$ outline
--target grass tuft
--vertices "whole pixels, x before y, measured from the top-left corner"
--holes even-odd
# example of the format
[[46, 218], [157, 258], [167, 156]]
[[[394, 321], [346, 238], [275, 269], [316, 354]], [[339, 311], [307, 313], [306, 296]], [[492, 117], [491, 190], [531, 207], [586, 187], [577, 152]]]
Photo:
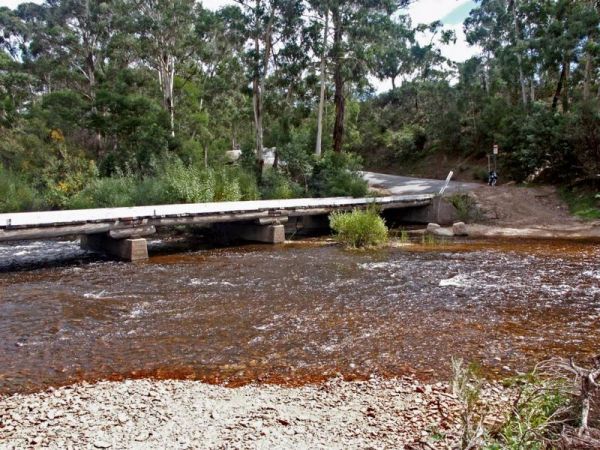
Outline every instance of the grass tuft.
[[338, 241], [350, 248], [375, 248], [384, 245], [388, 240], [388, 229], [384, 221], [374, 209], [366, 210], [355, 210], [350, 213], [335, 212], [330, 215], [330, 225], [334, 232]]

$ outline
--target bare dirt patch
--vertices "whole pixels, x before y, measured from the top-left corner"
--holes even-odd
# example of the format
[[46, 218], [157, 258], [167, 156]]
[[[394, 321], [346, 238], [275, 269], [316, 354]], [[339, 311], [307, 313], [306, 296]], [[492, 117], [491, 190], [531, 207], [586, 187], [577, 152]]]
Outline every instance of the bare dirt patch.
[[551, 186], [531, 187], [520, 187], [512, 185], [506, 186], [484, 187], [472, 192], [487, 222], [497, 226], [521, 226], [544, 225], [583, 225], [582, 221], [572, 216], [569, 212], [568, 206], [560, 199], [556, 188]]
[[477, 211], [475, 223], [468, 226], [468, 234], [472, 237], [516, 237], [539, 238], [580, 239], [600, 239], [600, 221], [585, 221], [570, 214], [568, 206], [560, 197], [556, 188], [551, 186], [529, 187], [521, 187], [513, 185], [492, 187], [483, 187], [474, 191], [470, 195], [474, 200]]

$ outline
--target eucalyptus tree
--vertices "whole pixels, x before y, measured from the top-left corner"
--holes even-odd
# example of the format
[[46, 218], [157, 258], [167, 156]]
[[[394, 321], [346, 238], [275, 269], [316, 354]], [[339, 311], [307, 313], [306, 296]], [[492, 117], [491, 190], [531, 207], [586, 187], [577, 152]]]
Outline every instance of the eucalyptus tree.
[[160, 0], [124, 0], [124, 6], [129, 12], [129, 19], [131, 23], [131, 32], [138, 38], [140, 58], [156, 71], [162, 96], [163, 105], [169, 114], [170, 120], [171, 135], [175, 137], [175, 103], [174, 94], [175, 78], [180, 65], [189, 58], [195, 52], [194, 17], [194, 0], [172, 0], [167, 2]]
[[317, 131], [315, 147], [315, 154], [317, 158], [321, 157], [322, 151], [323, 118], [325, 101], [327, 78], [327, 58], [329, 41], [330, 25], [330, 19], [329, 2], [327, 1], [309, 1], [312, 10], [316, 15], [316, 20], [313, 20], [313, 25], [318, 31], [322, 27], [322, 38], [318, 45], [317, 52], [320, 56], [319, 69], [319, 98], [317, 118]]
[[390, 21], [383, 30], [383, 40], [376, 50], [376, 54], [374, 72], [379, 80], [390, 80], [392, 85], [392, 89], [397, 89], [396, 80], [401, 76], [410, 74], [413, 70], [414, 66], [411, 56], [411, 48], [415, 42], [415, 34], [416, 30], [412, 29], [410, 18], [404, 14], [394, 20]]
[[359, 82], [369, 73], [372, 60], [382, 32], [386, 27], [391, 16], [403, 5], [408, 4], [409, 0], [330, 0], [327, 4], [331, 17], [333, 32], [333, 39], [330, 57], [333, 63], [333, 75], [335, 87], [334, 101], [336, 113], [333, 134], [333, 150], [341, 153], [343, 146], [345, 111], [345, 91], [347, 80]]
[[302, 16], [304, 8], [303, 0], [236, 0], [243, 14], [243, 21], [239, 21], [238, 24], [245, 24], [244, 37], [246, 41], [245, 61], [252, 88], [252, 95], [255, 135], [255, 151], [258, 165], [262, 166], [264, 159], [264, 106], [265, 82], [276, 62], [277, 54], [282, 54], [288, 50], [290, 45], [295, 45], [302, 28]]

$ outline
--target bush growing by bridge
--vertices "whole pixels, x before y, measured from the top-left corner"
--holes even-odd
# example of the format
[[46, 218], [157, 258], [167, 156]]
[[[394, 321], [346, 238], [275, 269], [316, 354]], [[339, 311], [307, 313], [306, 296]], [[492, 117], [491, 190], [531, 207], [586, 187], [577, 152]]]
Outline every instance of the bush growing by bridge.
[[11, 171], [3, 169], [0, 163], [0, 213], [38, 209], [39, 203], [35, 190], [22, 174], [17, 174]]
[[330, 225], [334, 232], [338, 241], [350, 248], [369, 248], [378, 247], [386, 243], [388, 239], [388, 229], [383, 220], [374, 208], [370, 208], [366, 210], [355, 210], [350, 213], [335, 212], [330, 215]]

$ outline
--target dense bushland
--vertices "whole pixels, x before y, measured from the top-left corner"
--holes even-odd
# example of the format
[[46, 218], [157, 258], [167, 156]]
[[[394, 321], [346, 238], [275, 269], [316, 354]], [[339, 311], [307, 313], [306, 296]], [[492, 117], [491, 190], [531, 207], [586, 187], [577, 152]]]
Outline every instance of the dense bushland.
[[[441, 49], [456, 37], [439, 22], [416, 25], [404, 12], [408, 0], [324, 2], [300, 0], [242, 0], [213, 12], [193, 0], [159, 2], [148, 0], [48, 0], [39, 4], [23, 3], [14, 10], [0, 6], [0, 163], [3, 169], [1, 210], [16, 210], [227, 199], [291, 197], [301, 195], [363, 195], [367, 189], [356, 172], [360, 165], [406, 170], [423, 160], [434, 166], [446, 160], [473, 165], [476, 177], [485, 178], [485, 157], [495, 143], [499, 145], [501, 179], [567, 183], [583, 180], [595, 194], [600, 166], [600, 6], [597, 1], [527, 0], [504, 2], [479, 0], [464, 23], [468, 43], [481, 47], [481, 54], [459, 64], [442, 57]], [[243, 150], [243, 161], [234, 169], [228, 166], [227, 150]], [[277, 148], [274, 168], [262, 171], [267, 149]], [[392, 90], [375, 94], [374, 79], [392, 84]]]

